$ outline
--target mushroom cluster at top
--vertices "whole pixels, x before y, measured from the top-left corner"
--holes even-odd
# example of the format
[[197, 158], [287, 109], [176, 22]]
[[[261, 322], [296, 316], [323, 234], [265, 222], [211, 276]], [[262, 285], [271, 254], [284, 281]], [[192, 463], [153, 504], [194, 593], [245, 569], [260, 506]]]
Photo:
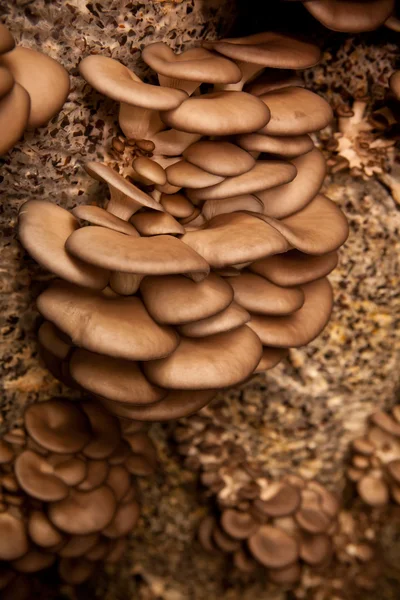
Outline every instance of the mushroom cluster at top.
[[321, 55], [318, 48], [309, 43], [276, 33], [264, 33], [242, 38], [209, 42], [176, 55], [163, 42], [147, 46], [142, 57], [158, 74], [160, 85], [144, 83], [119, 61], [93, 54], [80, 62], [80, 72], [94, 88], [119, 102], [119, 122], [124, 135], [113, 138], [110, 155], [105, 162], [89, 162], [84, 166], [90, 176], [109, 187], [107, 206], [76, 206], [71, 213], [54, 204], [35, 199], [23, 205], [19, 217], [19, 236], [23, 245], [37, 262], [59, 277], [37, 299], [37, 306], [45, 321], [38, 335], [47, 363], [56, 376], [95, 395], [113, 414], [139, 420], [165, 420], [190, 414], [208, 403], [218, 389], [234, 386], [256, 373], [275, 366], [286, 354], [289, 347], [303, 346], [315, 338], [328, 322], [332, 306], [332, 291], [326, 276], [337, 265], [337, 250], [347, 238], [348, 224], [339, 207], [319, 192], [325, 175], [325, 161], [309, 134], [327, 125], [333, 116], [330, 106], [321, 97], [305, 89], [295, 71], [315, 65]]
[[222, 551], [232, 555], [235, 567], [245, 573], [254, 573], [258, 566], [266, 568], [268, 579], [275, 584], [295, 584], [300, 580], [303, 565], [324, 570], [330, 563], [334, 551], [333, 536], [336, 532], [339, 504], [335, 496], [328, 491], [325, 487], [314, 481], [306, 481], [297, 476], [289, 475], [282, 480], [267, 484], [261, 492], [261, 497], [248, 495], [248, 501], [242, 501], [242, 507], [222, 509], [218, 519], [210, 515], [203, 519], [199, 527], [199, 540], [203, 548], [209, 552]]
[[32, 49], [19, 46], [15, 47], [15, 41], [5, 25], [0, 23], [0, 128], [1, 132], [0, 147], [0, 156], [10, 150], [21, 137], [26, 129], [34, 129], [44, 125], [61, 109], [68, 95], [70, 86], [68, 73], [58, 62], [42, 53]]
[[42, 571], [56, 563], [61, 580], [73, 585], [81, 584], [99, 567], [100, 561], [114, 563], [120, 560], [126, 550], [128, 537], [138, 520], [140, 512], [135, 476], [150, 475], [156, 469], [157, 460], [155, 448], [140, 424], [132, 422], [125, 425], [106, 411], [97, 403], [87, 400], [78, 404], [64, 399], [55, 399], [29, 406], [24, 415], [24, 427], [15, 429], [3, 436], [0, 442], [0, 598], [19, 598], [17, 591], [21, 576]]
[[379, 411], [370, 416], [367, 430], [364, 436], [356, 438], [352, 443], [351, 462], [347, 470], [347, 477], [356, 484], [358, 493], [362, 500], [370, 506], [375, 507], [387, 506], [392, 500], [395, 504], [400, 504], [400, 406], [395, 406], [390, 413]]

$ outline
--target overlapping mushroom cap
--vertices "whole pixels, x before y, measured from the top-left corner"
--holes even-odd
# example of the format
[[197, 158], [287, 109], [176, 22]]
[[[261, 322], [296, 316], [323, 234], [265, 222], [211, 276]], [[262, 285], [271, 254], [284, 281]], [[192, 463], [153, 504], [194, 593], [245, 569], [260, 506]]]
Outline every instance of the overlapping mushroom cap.
[[0, 128], [2, 132], [0, 143], [0, 156], [12, 148], [22, 135], [25, 129], [34, 129], [47, 123], [61, 108], [64, 103], [69, 92], [69, 78], [66, 70], [55, 60], [35, 50], [21, 47], [15, 48], [14, 40], [6, 27], [1, 24], [0, 33]]
[[354, 33], [373, 30], [384, 24], [384, 23], [391, 15], [394, 10], [395, 4], [395, 0], [309, 0], [303, 3], [310, 13], [326, 27], [335, 31], [349, 32]]
[[12, 430], [0, 442], [0, 478], [2, 486], [2, 498], [0, 514], [0, 561], [10, 572], [10, 577], [0, 577], [0, 595], [12, 592], [11, 583], [18, 574], [39, 572], [57, 562], [60, 576], [67, 583], [80, 584], [93, 574], [100, 562], [115, 563], [122, 557], [127, 543], [127, 537], [134, 529], [140, 515], [140, 506], [135, 477], [151, 474], [155, 470], [157, 458], [154, 446], [140, 424], [127, 425], [112, 416], [97, 403], [87, 400], [78, 404], [58, 398], [32, 405], [25, 411], [24, 424], [17, 437]]
[[[347, 222], [339, 209], [319, 192], [325, 173], [325, 161], [308, 134], [327, 124], [333, 114], [324, 99], [298, 86], [289, 69], [307, 68], [319, 59], [319, 49], [311, 44], [282, 35], [265, 33], [247, 38], [209, 43], [210, 49], [195, 48], [176, 56], [165, 44], [153, 44], [144, 50], [144, 59], [158, 71], [160, 86], [143, 83], [125, 66], [112, 59], [92, 55], [81, 61], [80, 72], [96, 89], [121, 102], [120, 123], [125, 136], [113, 137], [111, 153], [103, 162], [91, 162], [84, 166], [90, 176], [109, 187], [109, 201], [103, 206], [77, 206], [70, 212], [40, 200], [26, 203], [20, 211], [20, 240], [34, 258], [60, 278], [38, 297], [37, 306], [45, 320], [39, 335], [43, 358], [54, 375], [66, 383], [90, 392], [113, 414], [139, 420], [162, 420], [187, 415], [208, 403], [218, 389], [236, 385], [261, 370], [274, 367], [286, 354], [289, 347], [307, 344], [320, 333], [328, 321], [332, 305], [332, 292], [326, 277], [336, 264], [336, 251], [347, 237]], [[253, 81], [246, 91], [241, 91], [240, 72], [247, 63], [259, 71], [270, 66], [269, 83]], [[238, 90], [222, 89], [188, 95], [203, 82], [223, 87], [238, 84]]]

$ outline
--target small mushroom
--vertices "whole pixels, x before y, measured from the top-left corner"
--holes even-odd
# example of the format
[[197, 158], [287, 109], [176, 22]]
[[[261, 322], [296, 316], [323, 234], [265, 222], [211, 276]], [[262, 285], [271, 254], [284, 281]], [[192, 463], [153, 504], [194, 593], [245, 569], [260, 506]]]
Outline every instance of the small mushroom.
[[91, 431], [91, 438], [89, 442], [83, 449], [83, 454], [88, 457], [94, 460], [99, 460], [107, 458], [111, 455], [118, 445], [120, 441], [120, 428], [118, 420], [112, 416], [100, 406], [96, 403], [84, 401], [79, 404], [90, 421]]
[[131, 224], [100, 207], [91, 205], [81, 205], [76, 207], [71, 211], [74, 216], [82, 221], [86, 221], [92, 224], [108, 228], [118, 232], [137, 237], [137, 231]]
[[308, 134], [293, 136], [277, 136], [255, 133], [241, 135], [236, 137], [236, 143], [248, 152], [260, 152], [289, 158], [295, 158], [301, 155], [306, 154], [312, 150], [314, 146], [313, 140]]
[[71, 490], [68, 497], [58, 502], [53, 502], [49, 505], [48, 512], [49, 517], [52, 523], [60, 530], [73, 535], [96, 533], [104, 529], [112, 520], [114, 516], [116, 508], [116, 503], [114, 495], [110, 488], [106, 486], [102, 486], [94, 490], [85, 492], [75, 490]]
[[18, 141], [22, 136], [28, 122], [30, 106], [30, 97], [26, 90], [16, 82], [10, 92], [0, 99], [0, 128], [3, 133], [0, 145], [0, 156], [9, 151]]
[[21, 557], [27, 553], [29, 548], [25, 525], [23, 520], [17, 518], [6, 512], [2, 512], [0, 515], [0, 560], [5, 561], [15, 560]]
[[134, 172], [138, 174], [143, 181], [148, 185], [155, 184], [163, 186], [167, 182], [167, 178], [165, 170], [158, 163], [151, 159], [144, 156], [140, 156], [133, 160], [132, 165]]
[[12, 51], [15, 46], [15, 42], [13, 37], [6, 26], [0, 22], [0, 55]]
[[[212, 174], [224, 177], [230, 177], [240, 175], [248, 171], [254, 167], [255, 161], [251, 155], [234, 144], [224, 141], [204, 141], [202, 140], [190, 145], [183, 153], [184, 158], [190, 163]], [[196, 186], [186, 186], [189, 187], [198, 187]]]
[[384, 480], [372, 475], [366, 475], [360, 479], [357, 484], [357, 490], [362, 500], [367, 504], [371, 506], [383, 506], [387, 504], [389, 500], [389, 490], [387, 485]]
[[50, 548], [59, 544], [63, 541], [63, 537], [57, 529], [55, 528], [42, 511], [34, 510], [29, 514], [28, 525], [28, 529], [29, 535], [33, 542], [39, 546], [45, 548]]
[[54, 470], [50, 463], [43, 457], [30, 450], [26, 450], [17, 457], [15, 464], [15, 474], [19, 484], [28, 495], [39, 500], [50, 502], [64, 499], [69, 494], [69, 489], [67, 485], [54, 474]]
[[236, 302], [231, 302], [231, 304], [225, 309], [217, 314], [204, 319], [182, 325], [177, 328], [180, 334], [187, 337], [204, 337], [232, 330], [242, 326], [250, 320], [250, 314]]
[[90, 534], [81, 534], [73, 535], [63, 546], [59, 552], [59, 556], [67, 558], [75, 558], [84, 556], [87, 552], [96, 547], [99, 542], [99, 533], [92, 533]]
[[301, 575], [301, 568], [299, 563], [296, 562], [291, 565], [280, 569], [269, 569], [268, 573], [268, 577], [270, 581], [276, 584], [283, 585], [294, 584], [300, 579]]
[[230, 536], [235, 539], [241, 540], [246, 539], [256, 532], [259, 527], [258, 523], [253, 518], [250, 514], [232, 509], [227, 509], [223, 511], [221, 518], [221, 524], [225, 532]]
[[118, 507], [113, 519], [109, 525], [102, 531], [102, 534], [107, 537], [113, 539], [127, 535], [133, 530], [140, 516], [140, 507], [136, 500], [128, 503], [122, 504]]
[[330, 537], [325, 534], [312, 535], [303, 533], [301, 537], [300, 548], [299, 552], [302, 559], [307, 563], [312, 566], [318, 565], [325, 562], [331, 555], [332, 551], [332, 542]]
[[248, 543], [250, 551], [257, 561], [269, 568], [277, 569], [287, 567], [298, 559], [298, 550], [296, 541], [284, 531], [276, 527], [268, 525], [262, 525], [258, 531], [249, 538]]
[[185, 229], [174, 217], [167, 213], [140, 212], [131, 217], [131, 221], [142, 236], [167, 235], [182, 235], [185, 233]]
[[217, 215], [243, 211], [263, 213], [264, 207], [261, 200], [252, 195], [243, 195], [215, 200], [207, 200], [202, 207], [202, 214], [207, 222]]
[[152, 136], [152, 140], [155, 145], [154, 154], [169, 157], [174, 157], [179, 156], [192, 144], [196, 142], [201, 138], [201, 134], [197, 133], [179, 131], [175, 129], [168, 129], [157, 133]]
[[112, 465], [108, 473], [106, 483], [113, 491], [117, 501], [119, 503], [130, 490], [132, 486], [131, 477], [129, 473], [126, 468], [122, 465]]
[[257, 510], [271, 517], [282, 517], [287, 516], [295, 512], [299, 506], [301, 501], [300, 491], [292, 485], [282, 482], [273, 482], [263, 492], [261, 498], [254, 500], [253, 504]]
[[180, 188], [184, 187], [198, 189], [216, 185], [224, 180], [222, 176], [212, 174], [201, 168], [184, 160], [181, 160], [167, 168], [166, 173], [169, 183]]
[[78, 484], [76, 488], [81, 491], [88, 491], [93, 490], [99, 488], [103, 484], [104, 484], [107, 478], [109, 470], [109, 466], [107, 460], [90, 460], [86, 462], [87, 468], [85, 479]]

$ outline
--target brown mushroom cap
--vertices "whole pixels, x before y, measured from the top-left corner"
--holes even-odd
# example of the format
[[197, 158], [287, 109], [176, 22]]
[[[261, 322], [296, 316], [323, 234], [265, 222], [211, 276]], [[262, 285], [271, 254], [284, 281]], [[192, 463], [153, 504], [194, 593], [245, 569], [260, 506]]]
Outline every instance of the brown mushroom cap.
[[195, 389], [222, 388], [237, 384], [245, 379], [251, 374], [259, 362], [262, 350], [260, 340], [247, 326], [245, 325], [234, 330], [202, 338], [183, 338], [177, 350], [169, 357], [159, 360], [147, 362], [143, 366], [146, 376], [154, 383], [163, 387], [175, 389]]
[[152, 317], [159, 323], [170, 324], [179, 324], [188, 323], [209, 317], [227, 308], [233, 299], [233, 292], [231, 287], [225, 280], [212, 272], [208, 277], [200, 282], [196, 283], [185, 277], [181, 276], [145, 277], [142, 282], [140, 288], [144, 304]]
[[169, 110], [177, 107], [188, 97], [185, 91], [147, 84], [143, 83], [133, 72], [116, 60], [98, 55], [92, 55], [83, 59], [79, 65], [79, 72], [91, 86], [101, 93], [119, 102], [123, 102], [134, 106], [156, 110]]
[[[95, 292], [81, 289], [62, 281], [57, 281], [41, 294], [37, 301], [39, 311], [73, 339], [75, 345], [82, 347], [93, 352], [130, 360], [148, 360], [168, 355], [177, 347], [179, 341], [175, 332], [169, 328], [158, 325], [149, 315], [140, 299], [136, 297], [126, 297], [106, 298]], [[68, 308], [72, 306], [75, 308], [72, 314]]]
[[65, 249], [65, 243], [70, 235], [79, 228], [79, 221], [66, 210], [56, 205], [46, 201], [33, 200], [24, 203], [19, 212], [19, 238], [22, 244], [33, 258], [42, 266], [53, 273], [75, 284], [95, 289], [103, 289], [107, 284], [110, 272], [85, 263], [67, 253]]
[[173, 129], [169, 129], [167, 130], [161, 131], [152, 136], [152, 140], [155, 145], [155, 148], [153, 152], [156, 155], [162, 155], [168, 157], [173, 157], [180, 156], [186, 148], [197, 141], [201, 138], [201, 134], [189, 132], [184, 132]]
[[314, 198], [321, 188], [326, 172], [326, 164], [324, 156], [318, 149], [314, 148], [313, 150], [294, 159], [292, 163], [297, 170], [297, 174], [293, 181], [275, 188], [256, 192], [256, 196], [263, 202], [264, 208], [264, 214], [279, 219], [286, 217], [301, 210]]
[[[179, 80], [209, 83], [235, 83], [239, 81], [241, 77], [241, 73], [236, 64], [222, 57], [212, 53], [203, 48], [192, 48], [179, 54], [175, 54], [166, 44], [159, 42], [148, 45], [143, 49], [142, 56], [144, 62], [160, 75], [172, 79], [171, 87], [179, 87]], [[160, 79], [160, 84], [165, 85], [170, 82]]]
[[228, 277], [226, 279], [234, 291], [234, 298], [236, 302], [251, 313], [270, 315], [284, 315], [292, 313], [301, 308], [304, 302], [304, 292], [299, 288], [286, 288], [280, 287], [255, 274], [249, 273], [243, 273], [238, 277]]
[[227, 509], [223, 511], [221, 518], [221, 524], [226, 533], [232, 537], [232, 538], [241, 540], [249, 537], [258, 530], [259, 525], [250, 514], [232, 509]]
[[18, 141], [22, 136], [28, 122], [30, 106], [30, 99], [29, 95], [23, 87], [16, 82], [10, 92], [0, 99], [0, 129], [2, 132], [2, 138], [0, 142], [0, 156], [9, 151]]
[[15, 455], [13, 450], [11, 446], [5, 441], [1, 439], [0, 442], [0, 465], [9, 463], [13, 460]]
[[69, 486], [73, 486], [77, 485], [84, 480], [87, 474], [87, 463], [81, 459], [76, 457], [73, 455], [56, 455], [52, 454], [48, 459], [51, 465], [53, 466], [55, 475], [63, 481]]
[[209, 200], [205, 202], [202, 208], [202, 216], [208, 221], [217, 215], [243, 211], [263, 213], [264, 207], [261, 201], [253, 195], [243, 195], [215, 200]]
[[2, 54], [11, 51], [15, 46], [15, 42], [13, 37], [6, 26], [4, 24], [0, 23], [0, 54]]
[[308, 134], [296, 136], [275, 136], [256, 133], [251, 133], [237, 136], [236, 141], [239, 146], [249, 152], [260, 152], [283, 156], [289, 158], [293, 158], [308, 153], [313, 149], [314, 145], [313, 141]]
[[233, 301], [226, 309], [215, 315], [194, 322], [179, 326], [178, 330], [181, 335], [188, 337], [203, 337], [235, 329], [247, 323], [250, 319], [250, 315], [246, 310]]
[[48, 512], [51, 522], [62, 531], [74, 535], [94, 533], [102, 530], [111, 522], [114, 516], [116, 507], [116, 503], [114, 495], [110, 488], [106, 486], [102, 486], [94, 490], [85, 492], [71, 490], [68, 497], [58, 502], [54, 502], [49, 505]]
[[72, 343], [67, 343], [59, 330], [53, 324], [46, 320], [40, 327], [38, 333], [38, 339], [40, 344], [60, 360], [65, 360], [69, 353], [72, 347]]
[[28, 92], [30, 99], [30, 110], [27, 126], [32, 129], [46, 124], [62, 107], [68, 95], [70, 86], [68, 73], [63, 66], [49, 56], [28, 48], [19, 47], [0, 56], [0, 64], [8, 68], [17, 82]]
[[286, 316], [268, 316], [252, 314], [252, 318], [248, 325], [258, 336], [264, 346], [285, 347], [299, 347], [309, 343], [322, 331], [328, 322], [332, 310], [333, 296], [331, 287], [327, 279], [321, 279], [302, 286], [305, 297], [304, 305], [296, 312]]
[[322, 129], [328, 125], [333, 118], [332, 108], [323, 98], [311, 91], [300, 87], [287, 87], [271, 92], [259, 97], [268, 106], [271, 115], [270, 119], [266, 125], [259, 129], [259, 133], [270, 135], [283, 136], [295, 136], [302, 135]]
[[79, 452], [90, 439], [90, 424], [88, 420], [82, 412], [74, 403], [67, 400], [54, 399], [49, 401], [37, 403], [29, 406], [25, 412], [25, 426], [29, 435], [39, 444], [46, 449], [56, 453], [70, 453]]
[[114, 539], [129, 534], [134, 528], [140, 516], [140, 505], [135, 501], [130, 501], [132, 502], [122, 504], [118, 507], [115, 516], [111, 522], [102, 532], [102, 534], [109, 538]]
[[305, 6], [313, 16], [328, 28], [337, 31], [356, 33], [377, 29], [392, 14], [394, 7], [394, 0], [351, 0], [313, 0], [315, 1], [305, 3]]
[[79, 585], [85, 582], [94, 572], [97, 564], [81, 558], [77, 559], [64, 558], [60, 560], [59, 567], [59, 573], [63, 581], [71, 585]]
[[12, 563], [13, 568], [18, 571], [24, 573], [34, 573], [47, 568], [55, 562], [56, 558], [55, 554], [43, 552], [39, 550], [35, 549], [30, 549], [24, 556], [17, 560]]
[[266, 256], [288, 251], [289, 245], [285, 238], [273, 227], [265, 227], [266, 224], [256, 217], [259, 215], [237, 212], [228, 214], [222, 214], [213, 218], [200, 230], [187, 232], [182, 238], [183, 242], [188, 245], [200, 255], [204, 257], [208, 264], [215, 268], [222, 268], [227, 266], [236, 265], [251, 261], [255, 261]]
[[168, 235], [161, 235], [149, 238], [134, 238], [100, 227], [92, 226], [83, 228], [77, 231], [68, 238], [66, 245], [68, 252], [89, 263], [99, 266], [106, 265], [112, 270], [123, 272], [148, 275], [189, 274], [195, 280], [202, 280], [209, 273], [209, 266], [203, 258], [176, 238]]
[[295, 583], [300, 579], [301, 575], [301, 569], [300, 565], [297, 561], [296, 563], [280, 569], [270, 569], [268, 572], [268, 579], [272, 582], [280, 585], [285, 584], [291, 584]]
[[[254, 166], [255, 162], [254, 158], [244, 150], [234, 144], [224, 141], [198, 141], [187, 148], [183, 153], [184, 158], [190, 163], [210, 173], [225, 177], [230, 177], [239, 175], [248, 171]], [[197, 186], [187, 186], [191, 188]]]
[[388, 433], [397, 437], [400, 437], [400, 424], [396, 422], [397, 421], [383, 411], [377, 411], [370, 416], [370, 421], [384, 431]]
[[140, 156], [133, 160], [132, 165], [136, 173], [147, 180], [151, 183], [160, 185], [164, 185], [167, 181], [166, 174], [165, 170], [156, 162], [144, 156]]
[[63, 538], [59, 531], [55, 528], [42, 511], [34, 510], [29, 514], [28, 527], [29, 535], [34, 543], [42, 547], [47, 548], [60, 544], [63, 540]]
[[180, 418], [191, 415], [199, 410], [209, 403], [216, 394], [216, 390], [171, 390], [165, 398], [158, 402], [147, 406], [130, 406], [126, 409], [126, 405], [117, 403], [99, 398], [103, 405], [114, 414], [123, 417], [140, 421], [165, 421]]
[[83, 491], [89, 491], [98, 488], [103, 484], [104, 484], [107, 478], [109, 470], [109, 466], [107, 460], [88, 460], [87, 463], [87, 471], [85, 479], [76, 486], [78, 490]]
[[357, 490], [362, 500], [370, 506], [385, 506], [389, 501], [389, 490], [385, 481], [372, 475], [366, 474], [357, 484]]
[[263, 351], [262, 356], [259, 363], [254, 371], [255, 374], [271, 369], [274, 367], [282, 360], [286, 357], [288, 353], [287, 349], [283, 348], [275, 348], [263, 347]]
[[267, 69], [254, 79], [250, 79], [243, 90], [256, 96], [260, 96], [268, 92], [285, 87], [292, 86], [301, 87], [305, 87], [305, 82], [302, 76], [299, 75], [292, 70], [271, 68], [272, 69]]
[[263, 565], [270, 568], [282, 568], [288, 566], [298, 559], [298, 550], [296, 541], [284, 531], [278, 528], [267, 525], [262, 525], [258, 531], [249, 538], [248, 543], [249, 548], [253, 556]]
[[185, 233], [185, 229], [174, 217], [167, 213], [140, 212], [131, 217], [131, 223], [133, 223], [142, 236], [167, 235], [181, 235]]
[[97, 206], [89, 205], [81, 205], [76, 207], [71, 211], [74, 216], [80, 220], [87, 221], [92, 224], [108, 228], [118, 232], [137, 237], [138, 235], [136, 230], [133, 225], [105, 210]]
[[250, 270], [268, 279], [277, 285], [290, 287], [304, 284], [328, 275], [336, 266], [338, 261], [338, 254], [334, 251], [328, 253], [320, 256], [311, 256], [294, 249], [285, 253], [267, 257], [260, 260], [256, 261], [249, 266]]
[[257, 510], [271, 517], [280, 517], [287, 516], [295, 512], [299, 506], [301, 501], [300, 491], [292, 485], [282, 482], [273, 482], [263, 492], [262, 498], [254, 500], [253, 504]]
[[26, 450], [17, 457], [15, 464], [15, 474], [19, 484], [28, 495], [40, 500], [50, 502], [63, 499], [68, 495], [69, 489], [65, 483], [55, 475], [52, 467], [45, 457], [43, 457], [30, 450]]
[[18, 519], [7, 512], [2, 512], [0, 515], [0, 560], [4, 561], [8, 561], [17, 559], [24, 555], [28, 550], [28, 542], [25, 525], [22, 519]]
[[96, 403], [88, 401], [82, 401], [80, 405], [90, 421], [91, 429], [91, 438], [88, 444], [86, 444], [83, 450], [84, 455], [92, 459], [104, 459], [111, 455], [117, 447], [120, 441], [120, 428], [118, 420], [116, 419]]
[[159, 401], [165, 396], [167, 392], [149, 383], [143, 375], [137, 364], [131, 361], [93, 353], [86, 350], [79, 349], [74, 352], [70, 361], [70, 372], [72, 377], [84, 388], [92, 393], [114, 401], [137, 405], [144, 405]]
[[168, 126], [182, 131], [198, 133], [204, 135], [231, 135], [251, 132], [263, 128], [269, 120], [270, 114], [266, 104], [254, 96], [239, 91], [227, 92], [222, 91], [205, 94], [198, 97], [192, 97], [183, 102], [178, 108], [160, 113], [162, 120]]
[[85, 535], [79, 534], [72, 536], [59, 551], [59, 556], [69, 558], [81, 557], [89, 551], [99, 543], [99, 533], [93, 533]]
[[181, 160], [167, 168], [166, 172], [169, 183], [178, 187], [197, 188], [204, 188], [218, 184], [224, 180], [222, 176], [212, 174], [203, 169], [184, 160]]
[[282, 185], [291, 181], [296, 177], [296, 168], [293, 164], [286, 162], [269, 160], [267, 161], [257, 161], [252, 169], [243, 174], [234, 177], [230, 177], [215, 185], [188, 191], [188, 197], [193, 201], [215, 199], [220, 199], [242, 195], [256, 193], [269, 188]]
[[131, 488], [132, 484], [131, 480], [131, 476], [127, 470], [123, 465], [113, 465], [110, 469], [108, 474], [106, 484], [112, 489], [117, 500], [117, 502], [121, 501]]
[[303, 69], [308, 68], [316, 64], [320, 58], [320, 52], [319, 48], [312, 44], [299, 40], [294, 37], [274, 32], [263, 32], [239, 38], [228, 38], [216, 41], [207, 41], [202, 44], [204, 47], [216, 50], [217, 52], [235, 60], [268, 67], [284, 69]]
[[0, 66], [0, 99], [2, 98], [11, 91], [14, 85], [14, 79], [10, 71], [4, 66]]
[[395, 71], [391, 76], [389, 81], [389, 85], [392, 92], [400, 101], [400, 71]]
[[308, 564], [313, 566], [325, 562], [330, 557], [332, 550], [332, 542], [330, 537], [325, 534], [319, 534], [315, 535], [303, 534], [301, 538], [300, 547], [300, 557]]

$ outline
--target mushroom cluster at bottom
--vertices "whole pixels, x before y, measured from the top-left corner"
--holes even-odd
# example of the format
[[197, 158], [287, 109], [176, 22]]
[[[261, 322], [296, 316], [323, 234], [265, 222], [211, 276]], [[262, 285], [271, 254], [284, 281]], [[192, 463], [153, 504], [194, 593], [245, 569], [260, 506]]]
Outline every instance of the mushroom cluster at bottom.
[[336, 531], [339, 504], [335, 496], [320, 484], [314, 481], [307, 481], [298, 476], [288, 475], [281, 481], [271, 483], [262, 491], [261, 496], [249, 501], [242, 501], [242, 507], [223, 509], [218, 519], [211, 515], [204, 518], [199, 527], [199, 540], [203, 548], [209, 552], [222, 551], [232, 555], [234, 564], [243, 573], [253, 573], [259, 567], [266, 567], [269, 581], [279, 584], [293, 584], [299, 581], [303, 564], [321, 569], [329, 565], [333, 554], [333, 537]]
[[98, 404], [91, 401], [76, 403], [63, 399], [55, 399], [31, 405], [25, 412], [24, 427], [13, 430], [0, 440], [0, 597], [16, 599], [20, 578], [25, 575], [44, 570], [57, 563], [61, 580], [73, 585], [81, 584], [94, 572], [99, 562], [114, 563], [122, 557], [126, 548], [128, 536], [134, 528], [141, 513], [134, 476], [150, 475], [155, 470], [157, 461], [155, 448], [141, 425], [133, 422], [123, 425]]

